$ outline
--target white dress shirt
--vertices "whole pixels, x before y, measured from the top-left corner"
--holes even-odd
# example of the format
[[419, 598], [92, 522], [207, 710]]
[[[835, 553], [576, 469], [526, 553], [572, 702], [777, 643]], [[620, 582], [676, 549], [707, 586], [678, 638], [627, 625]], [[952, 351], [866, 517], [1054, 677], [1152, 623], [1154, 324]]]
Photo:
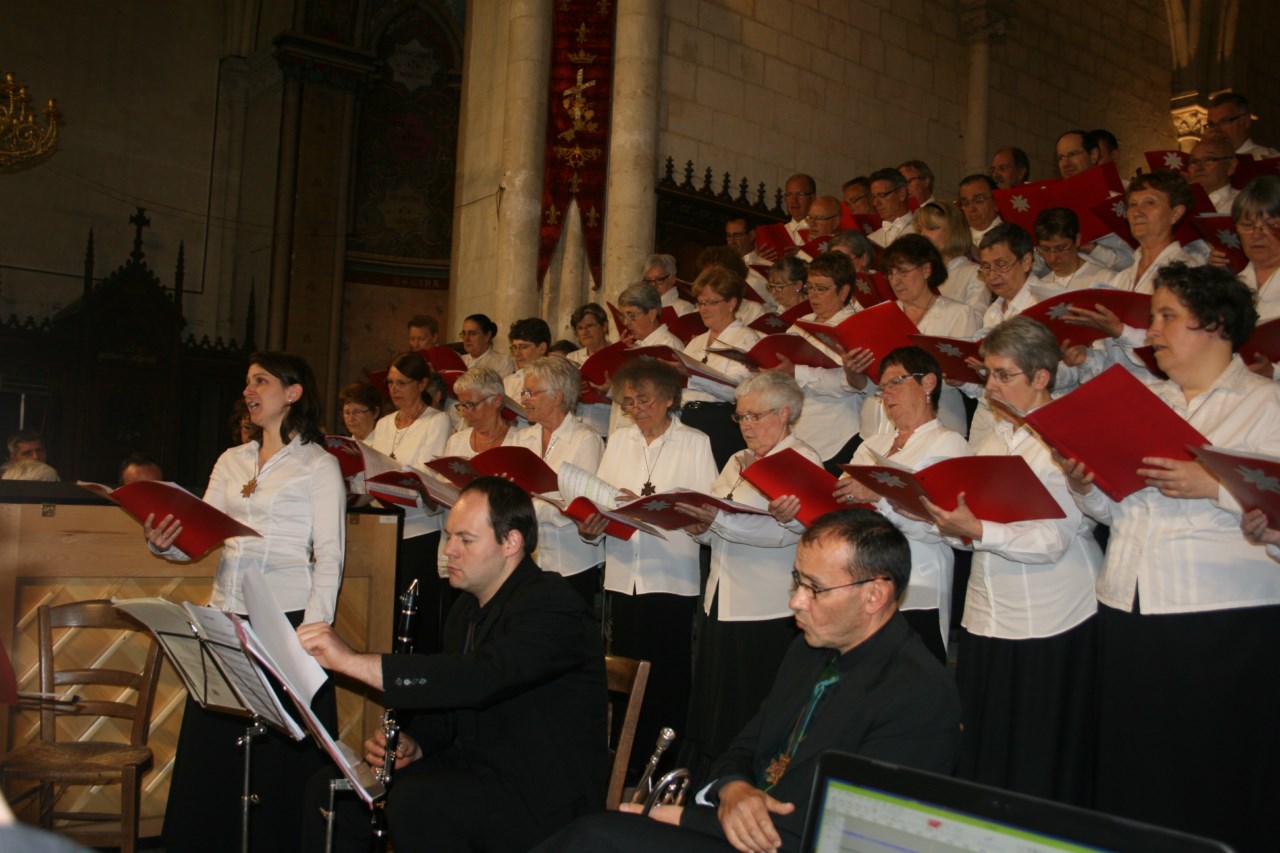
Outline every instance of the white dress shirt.
[[[611, 485], [641, 495], [647, 481], [659, 492], [683, 488], [706, 493], [717, 474], [709, 440], [703, 432], [683, 425], [678, 419], [672, 418], [667, 429], [650, 443], [646, 443], [638, 427], [632, 424], [619, 429], [610, 439], [596, 475]], [[679, 531], [667, 531], [665, 540], [638, 530], [629, 541], [609, 536], [604, 538], [605, 560], [604, 589], [627, 595], [655, 593], [695, 596], [699, 593], [699, 544]]]
[[[610, 403], [588, 403], [580, 401], [577, 410], [578, 417], [586, 424], [603, 437], [609, 434], [610, 415], [612, 407]], [[585, 362], [589, 356], [585, 347], [580, 348], [566, 355], [568, 359], [580, 368]], [[606, 341], [604, 346], [609, 346], [611, 342]]]
[[[712, 602], [718, 597], [718, 620], [723, 621], [757, 621], [790, 617], [791, 575], [800, 533], [779, 524], [772, 516], [719, 512], [709, 530], [697, 539], [712, 548], [710, 572], [704, 597], [704, 611], [710, 616]], [[711, 486], [710, 494], [760, 509], [766, 509], [770, 500], [741, 476], [742, 460], [748, 450], [734, 454]], [[791, 447], [814, 464], [823, 464], [816, 452], [792, 435], [786, 435], [766, 456]]]
[[[444, 454], [445, 447], [451, 433], [451, 423], [445, 414], [428, 406], [414, 422], [404, 429], [397, 429], [395, 422], [396, 416], [394, 412], [379, 419], [369, 437], [369, 445], [380, 452], [390, 456], [403, 465], [412, 467], [426, 473], [425, 463]], [[414, 538], [440, 530], [441, 513], [429, 514], [416, 507], [405, 507], [404, 512], [403, 538]]]
[[[259, 442], [252, 441], [224, 451], [214, 466], [203, 500], [260, 533], [261, 537], [232, 537], [225, 541], [210, 600], [211, 606], [241, 614], [247, 613], [242, 591], [244, 574], [251, 566], [261, 570], [277, 603], [285, 612], [304, 610], [304, 622], [333, 622], [345, 555], [346, 488], [336, 459], [316, 443], [304, 443], [296, 437], [258, 469]], [[188, 557], [175, 547], [163, 554], [169, 559], [184, 560]], [[244, 486], [256, 477], [256, 486], [248, 498], [243, 495]]]
[[[1130, 612], [1136, 592], [1142, 613], [1185, 613], [1280, 603], [1280, 574], [1262, 546], [1249, 543], [1240, 531], [1241, 508], [1223, 487], [1215, 500], [1167, 498], [1154, 488], [1145, 488], [1116, 503], [1095, 487], [1086, 495], [1073, 495], [1085, 512], [1112, 527], [1106, 558], [1096, 590], [1099, 602]], [[1280, 457], [1280, 385], [1250, 373], [1237, 355], [1230, 364], [1207, 391], [1188, 402], [1179, 386], [1171, 381], [1148, 382], [1148, 387], [1217, 447]]]
[[909, 210], [908, 212], [890, 222], [883, 222], [880, 228], [868, 235], [869, 240], [882, 247], [887, 247], [900, 236], [910, 232], [913, 222], [914, 214]]
[[1081, 253], [1079, 257], [1082, 264], [1068, 276], [1061, 276], [1047, 268], [1047, 275], [1040, 276], [1034, 283], [1042, 289], [1052, 289], [1065, 292], [1091, 288], [1101, 285], [1111, 286], [1116, 273], [1109, 269], [1091, 260]]
[[465, 352], [462, 357], [465, 364], [468, 369], [479, 366], [488, 368], [494, 371], [504, 378], [508, 376], [515, 371], [515, 364], [510, 355], [498, 352], [491, 346], [483, 353], [477, 357]]
[[[598, 544], [584, 542], [580, 537], [575, 523], [551, 504], [535, 498], [533, 502], [539, 525], [538, 547], [533, 558], [543, 570], [556, 572], [564, 576], [572, 576], [600, 564], [603, 559], [603, 548]], [[603, 451], [603, 443], [599, 435], [573, 415], [568, 415], [552, 434], [545, 453], [542, 448], [543, 427], [535, 424], [518, 432], [514, 444], [528, 448], [540, 456], [552, 470], [558, 470], [565, 463], [572, 464], [590, 473], [596, 473]]]
[[974, 552], [962, 623], [972, 634], [1003, 639], [1024, 639], [1052, 637], [1080, 624], [1096, 612], [1094, 585], [1102, 560], [1101, 550], [1092, 535], [1093, 524], [1076, 506], [1062, 470], [1053, 462], [1049, 449], [1036, 434], [1024, 426], [1016, 429], [1001, 417], [973, 450], [975, 455], [1023, 457], [1059, 505], [1067, 517], [1002, 524], [983, 520], [981, 539], [967, 546], [958, 539], [948, 539], [954, 548], [971, 547]]
[[1230, 215], [1234, 200], [1239, 194], [1239, 190], [1228, 183], [1207, 194], [1217, 213], [1222, 214]]
[[1247, 155], [1252, 157], [1256, 160], [1280, 157], [1280, 152], [1275, 149], [1259, 145], [1251, 139], [1246, 139], [1236, 150], [1235, 154], [1242, 155]]
[[[1116, 289], [1148, 294], [1154, 293], [1154, 281], [1161, 267], [1176, 262], [1181, 262], [1191, 266], [1201, 266], [1202, 261], [1184, 252], [1176, 239], [1162, 250], [1139, 277], [1137, 271], [1143, 256], [1141, 247], [1136, 251], [1134, 264], [1116, 275], [1110, 285]], [[1139, 357], [1133, 354], [1133, 350], [1144, 345], [1146, 338], [1146, 329], [1135, 328], [1125, 324], [1119, 337], [1102, 339], [1105, 357], [1104, 366], [1120, 364], [1144, 381], [1155, 378]]]
[[1124, 239], [1113, 233], [1109, 233], [1095, 241], [1089, 253], [1091, 259], [1115, 272], [1120, 272], [1133, 264], [1134, 258], [1134, 250]]
[[1265, 282], [1259, 283], [1257, 270], [1253, 262], [1249, 262], [1238, 276], [1255, 294], [1255, 306], [1258, 313], [1258, 321], [1263, 322], [1280, 316], [1280, 267], [1272, 272]]
[[939, 288], [939, 293], [949, 299], [969, 305], [975, 309], [980, 318], [991, 302], [992, 295], [979, 275], [979, 266], [968, 257], [960, 255], [947, 262], [948, 277]]
[[[949, 638], [953, 575], [954, 553], [933, 524], [910, 519], [897, 513], [886, 499], [877, 501], [877, 509], [906, 535], [911, 553], [911, 573], [909, 582], [899, 604], [899, 610], [937, 609], [939, 613], [939, 626], [944, 647]], [[888, 455], [896, 437], [896, 432], [868, 437], [853, 455], [852, 465], [878, 465], [877, 454], [905, 467], [914, 472], [945, 459], [971, 455], [969, 445], [959, 433], [944, 427], [936, 418], [916, 428], [903, 447], [892, 456]]]
[[[793, 430], [798, 439], [813, 448], [825, 460], [834, 457], [857, 432], [866, 390], [854, 390], [846, 383], [840, 356], [808, 332], [793, 324], [786, 333], [800, 336], [836, 362], [837, 366], [832, 368], [822, 368], [800, 365], [794, 366], [794, 377], [805, 398], [802, 413]], [[850, 303], [839, 310], [826, 321], [819, 321], [812, 312], [804, 316], [802, 320], [836, 327], [856, 312], [856, 303]]]
[[796, 220], [792, 219], [785, 223], [784, 227], [790, 236], [795, 246], [802, 246], [807, 242], [809, 227], [806, 219]]
[[997, 214], [991, 223], [984, 229], [978, 229], [971, 226], [969, 228], [972, 244], [975, 249], [980, 243], [984, 236], [992, 230], [1003, 223], [1002, 218]]
[[680, 297], [678, 289], [674, 285], [664, 293], [660, 295], [660, 299], [662, 307], [672, 307], [678, 316], [683, 316], [691, 313], [697, 310], [694, 304]]
[[[692, 339], [684, 349], [685, 354], [740, 382], [750, 374], [749, 369], [741, 363], [713, 353], [708, 354], [708, 349], [723, 343], [744, 350], [750, 350], [764, 335], [735, 319], [720, 333], [715, 344], [710, 343], [710, 330]], [[683, 396], [684, 402], [734, 401], [734, 387], [696, 375], [689, 375], [688, 386]]]

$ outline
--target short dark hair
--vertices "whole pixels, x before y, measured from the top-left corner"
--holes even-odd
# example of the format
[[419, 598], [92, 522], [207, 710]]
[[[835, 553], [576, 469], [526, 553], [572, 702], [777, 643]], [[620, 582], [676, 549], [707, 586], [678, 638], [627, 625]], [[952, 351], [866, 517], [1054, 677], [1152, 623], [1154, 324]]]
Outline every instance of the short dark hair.
[[437, 320], [429, 315], [425, 314], [416, 314], [407, 321], [407, 328], [426, 328], [434, 335], [439, 334], [439, 324]]
[[819, 275], [831, 278], [838, 291], [841, 287], [851, 287], [856, 279], [856, 273], [851, 259], [841, 252], [825, 251], [817, 257], [809, 264], [806, 276]]
[[610, 380], [611, 394], [620, 399], [623, 386], [628, 383], [637, 386], [642, 383], [650, 383], [657, 395], [667, 397], [673, 401], [672, 411], [678, 410], [681, 405], [681, 389], [684, 379], [676, 368], [669, 363], [649, 358], [636, 358], [625, 362], [613, 375]]
[[378, 389], [368, 382], [362, 380], [345, 385], [338, 393], [338, 400], [340, 405], [348, 403], [358, 403], [370, 409], [375, 415], [379, 413], [382, 401], [382, 396]]
[[973, 183], [981, 182], [985, 184], [989, 191], [993, 192], [998, 189], [998, 186], [992, 177], [985, 173], [973, 173], [963, 178], [958, 185], [960, 187]]
[[278, 351], [263, 351], [252, 354], [249, 359], [249, 365], [261, 367], [280, 381], [284, 386], [299, 385], [303, 389], [299, 398], [290, 404], [281, 424], [281, 438], [284, 444], [289, 444], [291, 434], [296, 434], [304, 444], [322, 441], [321, 414], [318, 386], [312, 370], [308, 362], [300, 356]]
[[604, 309], [597, 303], [593, 302], [589, 302], [578, 307], [572, 314], [570, 318], [570, 328], [574, 328], [588, 316], [593, 317], [598, 323], [607, 328], [608, 317]]
[[978, 249], [988, 249], [1005, 243], [1016, 258], [1020, 259], [1033, 251], [1033, 240], [1026, 230], [1014, 223], [1008, 222], [1003, 222], [993, 228], [984, 235], [979, 244]]
[[882, 359], [879, 368], [881, 375], [890, 366], [901, 366], [908, 374], [932, 374], [935, 378], [935, 387], [929, 397], [929, 403], [936, 413], [940, 397], [943, 380], [941, 367], [932, 354], [917, 346], [909, 346], [895, 348]]
[[726, 244], [705, 247], [699, 253], [696, 259], [696, 267], [701, 271], [712, 266], [717, 266], [725, 269], [745, 280], [748, 276], [750, 271], [740, 255]]
[[797, 173], [788, 177], [784, 183], [789, 183], [793, 180], [801, 179], [807, 182], [807, 191], [810, 195], [816, 193], [816, 181], [812, 176], [802, 173]]
[[1258, 319], [1252, 291], [1226, 268], [1212, 266], [1190, 267], [1181, 261], [1158, 268], [1153, 288], [1170, 290], [1194, 316], [1203, 331], [1214, 333], [1231, 342], [1233, 352], [1239, 349], [1253, 331]]
[[733, 214], [726, 217], [724, 221], [725, 225], [735, 222], [743, 222], [745, 230], [749, 232], [754, 229], [755, 225], [753, 218], [745, 213]]
[[872, 183], [879, 181], [885, 181], [890, 182], [894, 190], [898, 190], [907, 186], [906, 178], [895, 168], [887, 167], [875, 171], [871, 173], [868, 179], [868, 187]]
[[1086, 153], [1099, 150], [1099, 144], [1097, 138], [1092, 132], [1081, 129], [1071, 129], [1060, 134], [1057, 140], [1058, 141], [1068, 135], [1079, 135], [1082, 141], [1081, 145]]
[[[1184, 208], [1183, 218], [1190, 214], [1194, 203], [1194, 197], [1186, 177], [1180, 172], [1172, 170], [1160, 170], [1138, 175], [1131, 179], [1126, 189], [1125, 197], [1126, 203], [1133, 192], [1144, 190], [1154, 190], [1165, 194], [1171, 206], [1180, 206]], [[1178, 226], [1176, 221], [1172, 227]]]
[[1104, 144], [1113, 151], [1119, 149], [1120, 145], [1115, 135], [1108, 130], [1100, 128], [1090, 132], [1098, 142], [1100, 146]]
[[125, 457], [122, 461], [118, 469], [117, 482], [122, 482], [125, 471], [131, 466], [153, 466], [159, 470], [163, 477], [163, 469], [159, 462], [150, 454], [143, 452], [134, 452]]
[[1016, 169], [1024, 170], [1024, 179], [1030, 178], [1031, 170], [1031, 163], [1027, 154], [1023, 149], [1016, 147], [1010, 147], [1009, 149]]
[[842, 509], [825, 514], [813, 522], [801, 536], [800, 544], [810, 546], [829, 541], [847, 546], [850, 552], [850, 558], [844, 569], [851, 579], [855, 581], [886, 577], [894, 584], [895, 592], [900, 594], [909, 582], [911, 573], [911, 556], [907, 538], [879, 512], [862, 509]]
[[548, 354], [556, 354], [567, 355], [580, 349], [578, 345], [567, 339], [558, 339], [550, 344], [548, 348]]
[[24, 443], [39, 442], [43, 443], [43, 437], [38, 431], [30, 429], [21, 429], [10, 435], [7, 441], [7, 447], [9, 456], [16, 454], [19, 445]]
[[841, 187], [842, 191], [847, 189], [851, 186], [862, 186], [869, 189], [869, 178], [866, 176], [857, 176], [844, 182]]
[[550, 328], [546, 321], [539, 317], [530, 317], [514, 321], [510, 326], [509, 335], [509, 340], [520, 340], [535, 344], [545, 344], [549, 346], [552, 340]]
[[488, 503], [489, 519], [497, 542], [502, 544], [511, 531], [519, 532], [523, 539], [525, 555], [531, 554], [536, 550], [538, 542], [538, 524], [531, 498], [525, 491], [505, 478], [490, 476], [475, 478], [460, 491], [459, 498], [471, 492], [477, 492], [484, 495]]
[[1212, 97], [1209, 101], [1208, 107], [1218, 107], [1226, 105], [1233, 105], [1248, 112], [1250, 109], [1249, 103], [1244, 95], [1234, 92], [1222, 92]]
[[946, 281], [948, 274], [946, 263], [937, 249], [929, 239], [918, 233], [909, 233], [897, 238], [885, 251], [882, 257], [880, 267], [887, 271], [894, 265], [903, 262], [908, 265], [919, 266], [927, 262], [931, 267], [927, 282], [930, 289], [936, 292], [942, 283]]
[[490, 337], [496, 336], [498, 332], [498, 326], [485, 314], [481, 313], [477, 313], [468, 316], [464, 319], [464, 323], [469, 321], [477, 324], [484, 333]]
[[1079, 221], [1075, 212], [1068, 208], [1046, 208], [1037, 215], [1034, 225], [1036, 241], [1041, 242], [1047, 239], [1063, 238], [1075, 241], [1079, 235]]

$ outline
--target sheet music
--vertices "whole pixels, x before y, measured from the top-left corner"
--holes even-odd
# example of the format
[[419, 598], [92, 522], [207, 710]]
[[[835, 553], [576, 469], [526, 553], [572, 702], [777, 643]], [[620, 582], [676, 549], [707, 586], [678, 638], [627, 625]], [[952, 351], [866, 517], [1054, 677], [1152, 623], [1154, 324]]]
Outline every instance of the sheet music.
[[286, 732], [296, 740], [304, 739], [305, 733], [279, 701], [262, 672], [243, 650], [229, 614], [211, 607], [199, 607], [186, 603], [185, 607], [208, 641], [245, 707], [272, 725]]
[[113, 604], [147, 626], [156, 637], [186, 686], [189, 693], [204, 706], [245, 713], [249, 712], [221, 671], [204, 648], [187, 612], [180, 606], [166, 599], [150, 598], [119, 601], [113, 599]]
[[611, 509], [615, 507], [621, 491], [600, 478], [577, 466], [565, 462], [560, 468], [558, 474], [559, 493], [567, 503], [578, 497], [585, 497], [600, 508]]
[[251, 565], [244, 573], [243, 580], [244, 599], [251, 624], [277, 669], [285, 673], [296, 688], [303, 703], [309, 706], [315, 694], [327, 679], [326, 673], [316, 660], [302, 647], [292, 626], [272, 594], [260, 569]]

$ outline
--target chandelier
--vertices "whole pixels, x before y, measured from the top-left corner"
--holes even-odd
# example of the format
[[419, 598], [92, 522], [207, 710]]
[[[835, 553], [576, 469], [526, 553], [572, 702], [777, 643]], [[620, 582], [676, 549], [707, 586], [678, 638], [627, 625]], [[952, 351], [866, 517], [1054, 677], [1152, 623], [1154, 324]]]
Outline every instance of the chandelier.
[[38, 123], [36, 113], [28, 111], [30, 102], [26, 87], [17, 83], [13, 73], [5, 73], [2, 90], [0, 94], [0, 172], [16, 172], [35, 165], [51, 156], [57, 146], [60, 115], [53, 99], [49, 99], [46, 108], [40, 112], [44, 117], [44, 123]]

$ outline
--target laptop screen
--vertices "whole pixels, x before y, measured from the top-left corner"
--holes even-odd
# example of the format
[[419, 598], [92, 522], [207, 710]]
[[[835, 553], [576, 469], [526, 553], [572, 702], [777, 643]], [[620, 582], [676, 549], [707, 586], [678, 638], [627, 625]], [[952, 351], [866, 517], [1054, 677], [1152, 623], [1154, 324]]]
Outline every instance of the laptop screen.
[[839, 753], [822, 755], [811, 800], [803, 848], [808, 853], [951, 853], [958, 850], [991, 853], [1061, 853], [1065, 851], [1119, 851], [1157, 849], [1171, 853], [1229, 850], [1222, 844], [1131, 821], [929, 773]]

